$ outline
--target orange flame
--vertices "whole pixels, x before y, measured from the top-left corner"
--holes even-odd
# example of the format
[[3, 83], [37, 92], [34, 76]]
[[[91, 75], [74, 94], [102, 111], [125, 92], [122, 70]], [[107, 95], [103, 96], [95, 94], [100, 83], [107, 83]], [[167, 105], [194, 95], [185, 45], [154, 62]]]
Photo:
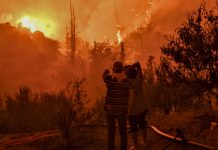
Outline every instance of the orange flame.
[[119, 25], [117, 25], [117, 29], [118, 29], [117, 34], [117, 38], [119, 45], [122, 41], [122, 38], [120, 30]]

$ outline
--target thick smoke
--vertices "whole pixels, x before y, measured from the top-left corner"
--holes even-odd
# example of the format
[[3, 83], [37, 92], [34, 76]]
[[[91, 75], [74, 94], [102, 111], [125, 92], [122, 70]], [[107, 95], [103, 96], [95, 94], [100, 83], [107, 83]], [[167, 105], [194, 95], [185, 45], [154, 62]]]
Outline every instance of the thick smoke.
[[[155, 60], [159, 63], [159, 57], [161, 56], [160, 47], [167, 43], [167, 40], [165, 40], [175, 34], [175, 30], [182, 24], [186, 21], [187, 21], [187, 15], [195, 10], [201, 6], [199, 5], [204, 5], [205, 3], [206, 8], [212, 9], [211, 8], [217, 7], [214, 0], [209, 0], [204, 3], [203, 1], [199, 0], [194, 1], [182, 0], [155, 0], [151, 6], [149, 7], [146, 18], [147, 22], [143, 24], [144, 23], [140, 24], [144, 27], [143, 33], [139, 36], [132, 42], [127, 39], [126, 44], [128, 49], [131, 54], [127, 55], [132, 58], [130, 58], [130, 62], [133, 61], [139, 61], [143, 63], [144, 64], [146, 58], [151, 55], [155, 56]], [[137, 28], [137, 26], [133, 27], [132, 28], [132, 29]]]
[[2, 23], [11, 22], [13, 18], [12, 14], [8, 13], [4, 13], [0, 14], [0, 22]]
[[58, 50], [59, 48], [59, 43], [56, 41], [48, 38], [44, 36], [44, 34], [38, 31], [32, 33], [28, 30], [24, 28], [14, 27], [7, 23], [3, 24], [0, 24], [0, 71], [1, 69], [0, 78], [0, 92], [5, 91], [10, 91], [18, 89], [21, 86], [29, 86], [35, 90], [44, 91], [50, 90], [54, 91], [65, 87], [66, 83], [73, 79], [73, 77], [78, 76], [81, 74], [79, 70], [75, 73], [70, 65], [67, 61], [65, 57], [62, 56]]
[[[6, 26], [10, 32], [4, 34], [8, 36], [3, 36], [4, 28], [0, 32], [0, 67], [1, 71], [0, 78], [0, 90], [11, 89], [16, 89], [23, 84], [28, 85], [32, 85], [41, 89], [49, 89], [60, 87], [75, 76], [81, 76], [81, 74], [86, 74], [86, 69], [81, 70], [78, 68], [73, 70], [62, 55], [58, 51], [57, 47], [52, 47], [48, 44], [53, 40], [46, 39], [46, 37], [41, 36], [41, 41], [47, 41], [48, 46], [43, 43], [36, 43], [29, 35], [21, 34], [15, 34], [12, 27]], [[121, 27], [121, 32], [123, 36], [141, 26], [145, 27], [150, 23], [156, 35], [146, 34], [150, 36], [144, 37], [143, 47], [147, 57], [149, 55], [160, 56], [160, 47], [164, 40], [164, 35], [173, 34], [177, 27], [184, 22], [188, 12], [199, 7], [202, 2], [201, 0], [189, 1], [191, 0], [116, 0], [118, 22]], [[91, 42], [95, 41], [104, 41], [108, 39], [112, 42], [116, 39], [116, 34], [117, 30], [116, 26], [117, 22], [116, 17], [115, 0], [72, 0], [75, 9], [77, 32], [80, 37]], [[52, 38], [57, 39], [61, 41], [64, 40], [66, 26], [69, 26], [70, 21], [69, 6], [69, 0], [19, 0], [19, 2], [14, 0], [0, 0], [0, 23], [9, 22], [16, 24], [18, 19], [25, 15], [44, 17], [49, 18], [55, 22], [57, 27], [55, 34]], [[208, 0], [206, 4], [213, 8], [216, 1]], [[89, 68], [87, 64], [83, 63], [82, 68]], [[134, 50], [141, 50], [140, 46], [134, 48]]]
[[[118, 15], [119, 23], [122, 29], [123, 34], [127, 33], [136, 28], [141, 24], [146, 24], [148, 20], [153, 19], [157, 26], [157, 30], [166, 29], [165, 32], [169, 30], [173, 29], [183, 21], [186, 15], [187, 11], [192, 10], [198, 7], [202, 1], [200, 0], [191, 1], [189, 0], [133, 0], [116, 0], [116, 4]], [[115, 0], [73, 0], [72, 2], [74, 5], [76, 17], [77, 25], [77, 31], [80, 36], [85, 39], [91, 41], [98, 40], [96, 41], [101, 41], [108, 38], [115, 41], [116, 35], [116, 17]], [[7, 12], [13, 15], [13, 24], [21, 17], [28, 14], [33, 15], [44, 17], [45, 16], [50, 18], [56, 22], [58, 28], [54, 38], [59, 39], [63, 39], [66, 25], [69, 25], [69, 21], [70, 17], [69, 12], [69, 0], [25, 0], [13, 1], [15, 0], [0, 0], [0, 13]], [[213, 0], [208, 0], [207, 3], [213, 4], [216, 2]]]

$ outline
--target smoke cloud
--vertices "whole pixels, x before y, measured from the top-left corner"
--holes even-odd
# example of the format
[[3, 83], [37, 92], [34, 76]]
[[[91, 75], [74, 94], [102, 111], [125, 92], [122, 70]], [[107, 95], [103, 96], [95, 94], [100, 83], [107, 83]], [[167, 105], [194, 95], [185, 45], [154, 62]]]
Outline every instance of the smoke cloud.
[[[191, 1], [187, 0], [120, 0], [116, 0], [116, 4], [118, 15], [118, 20], [120, 25], [122, 29], [122, 34], [127, 33], [136, 28], [140, 25], [145, 25], [151, 19], [155, 22], [157, 26], [157, 30], [165, 29], [167, 30], [163, 30], [167, 32], [171, 29], [173, 29], [183, 21], [185, 16], [187, 12], [196, 8], [200, 5], [202, 1], [200, 0]], [[101, 41], [107, 39], [115, 40], [116, 36], [116, 15], [115, 0], [72, 0], [75, 10], [77, 29], [78, 34], [83, 38], [90, 41], [95, 41], [93, 40]], [[53, 38], [60, 39], [64, 39], [65, 27], [69, 25], [70, 21], [69, 6], [69, 0], [24, 0], [15, 1], [13, 0], [0, 0], [0, 11], [1, 17], [3, 12], [8, 12], [14, 16], [13, 18], [9, 16], [2, 21], [12, 21], [14, 24], [20, 18], [24, 15], [34, 15], [40, 17], [48, 17], [57, 23], [57, 30]], [[215, 4], [215, 0], [208, 0], [207, 3], [211, 5]]]
[[8, 13], [2, 13], [0, 16], [0, 22], [2, 23], [11, 22], [13, 18], [12, 14]]
[[[108, 39], [113, 42], [116, 38], [117, 26], [116, 28], [117, 23], [120, 25], [122, 37], [142, 25], [145, 27], [150, 23], [157, 34], [153, 35], [149, 33], [147, 37], [144, 37], [143, 46], [147, 57], [149, 55], [160, 56], [160, 47], [164, 39], [164, 35], [169, 34], [173, 34], [177, 27], [184, 22], [188, 12], [198, 8], [202, 2], [201, 0], [189, 1], [191, 0], [116, 0], [116, 6], [115, 4], [115, 0], [72, 0], [75, 11], [77, 32], [80, 37], [91, 42], [95, 41], [104, 41]], [[16, 34], [11, 26], [3, 26], [0, 31], [0, 66], [1, 72], [0, 76], [1, 82], [0, 90], [9, 89], [13, 87], [15, 89], [23, 84], [30, 85], [44, 89], [61, 86], [60, 82], [64, 84], [75, 76], [80, 76], [87, 73], [83, 70], [73, 70], [62, 55], [58, 51], [58, 47], [52, 47], [55, 43], [51, 44], [52, 40], [46, 39], [46, 37], [41, 36], [41, 38], [34, 34], [37, 37], [32, 38], [24, 33]], [[26, 15], [32, 16], [31, 15], [43, 18], [49, 18], [56, 24], [55, 33], [51, 38], [57, 39], [61, 41], [64, 40], [66, 26], [69, 26], [70, 21], [69, 0], [21, 0], [17, 1], [13, 0], [0, 0], [0, 23], [10, 22], [16, 24], [19, 19]], [[211, 0], [208, 0], [206, 4], [210, 7], [215, 7], [215, 1]], [[135, 46], [133, 50], [141, 50], [140, 46]], [[90, 67], [84, 63], [82, 68]], [[127, 45], [132, 52], [131, 45], [127, 44]], [[42, 43], [38, 40], [33, 40], [38, 37]], [[117, 22], [116, 17], [118, 18], [118, 22]], [[9, 32], [4, 32], [8, 30]]]

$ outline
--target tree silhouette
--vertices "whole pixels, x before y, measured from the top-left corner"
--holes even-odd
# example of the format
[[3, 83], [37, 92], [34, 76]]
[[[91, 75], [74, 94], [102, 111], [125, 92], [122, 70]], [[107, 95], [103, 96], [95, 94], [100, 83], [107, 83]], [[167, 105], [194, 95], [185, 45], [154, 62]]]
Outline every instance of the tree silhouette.
[[205, 92], [211, 91], [217, 88], [218, 84], [218, 23], [218, 15], [212, 10], [207, 10], [204, 6], [200, 6], [200, 8], [193, 12], [188, 15], [186, 23], [182, 24], [176, 31], [176, 36], [172, 39], [164, 46], [161, 49], [162, 52], [168, 59], [171, 65], [167, 66], [172, 70], [170, 77], [177, 79], [178, 82], [182, 82], [186, 81], [187, 83], [191, 83], [196, 89], [196, 94], [201, 94]]

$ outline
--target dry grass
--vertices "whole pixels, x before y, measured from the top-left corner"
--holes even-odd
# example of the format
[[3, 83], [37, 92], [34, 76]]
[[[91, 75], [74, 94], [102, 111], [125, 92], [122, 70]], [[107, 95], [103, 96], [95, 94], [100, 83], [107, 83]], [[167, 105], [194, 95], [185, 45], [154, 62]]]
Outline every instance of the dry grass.
[[[0, 131], [2, 134], [0, 137], [0, 144], [20, 139], [26, 136], [33, 136], [35, 133], [55, 129], [59, 129], [60, 133], [55, 136], [44, 137], [42, 136], [36, 140], [27, 141], [13, 147], [7, 148], [15, 150], [26, 150], [24, 149], [33, 150], [35, 149], [40, 150], [49, 150], [66, 149], [66, 139], [63, 135], [66, 128], [69, 133], [68, 141], [70, 149], [83, 150], [101, 150], [106, 149], [107, 143], [107, 131], [106, 127], [93, 125], [87, 126], [82, 126], [85, 124], [105, 124], [105, 117], [103, 109], [103, 99], [99, 100], [94, 107], [93, 111], [89, 111], [83, 106], [86, 104], [84, 91], [79, 87], [82, 82], [78, 81], [77, 83], [68, 85], [69, 86], [67, 90], [68, 94], [67, 96], [63, 91], [58, 93], [33, 93], [28, 87], [21, 88], [19, 92], [14, 95], [7, 95], [1, 96], [1, 100], [7, 102], [0, 107]], [[213, 131], [210, 130], [210, 123], [214, 117], [209, 113], [198, 111], [182, 111], [165, 115], [160, 109], [156, 111], [150, 111], [148, 122], [156, 126], [161, 130], [172, 135], [176, 134], [175, 130], [179, 128], [184, 131], [186, 138], [190, 139], [213, 146], [217, 146], [218, 136], [218, 127], [215, 127]], [[150, 150], [158, 150], [164, 147], [169, 141], [158, 135], [149, 129], [148, 132], [148, 145]], [[179, 144], [172, 144], [168, 149], [170, 150], [181, 149], [185, 148]], [[116, 147], [119, 148], [119, 133], [117, 130], [116, 137]], [[128, 136], [129, 140], [129, 147], [132, 143], [130, 133]], [[68, 122], [67, 126], [59, 126], [66, 121]], [[71, 114], [75, 111], [77, 112], [77, 117]], [[185, 147], [186, 150], [196, 148], [191, 148]], [[157, 108], [150, 108], [155, 110]], [[58, 114], [62, 116], [57, 116]]]
[[[203, 114], [196, 115], [195, 113], [191, 112], [181, 112], [179, 113], [167, 115], [157, 114], [153, 116], [155, 118], [149, 118], [149, 122], [159, 127], [163, 131], [172, 135], [174, 135], [177, 133], [174, 130], [177, 128], [183, 128], [187, 138], [199, 142], [213, 146], [217, 146], [218, 134], [218, 127], [214, 128], [211, 132], [208, 127], [203, 126], [207, 120], [202, 118]], [[85, 126], [83, 127], [74, 128], [71, 132], [72, 135], [71, 142], [72, 149], [81, 150], [102, 150], [106, 149], [107, 143], [107, 132], [106, 127], [94, 126]], [[65, 149], [61, 146], [63, 141], [60, 135], [55, 137], [51, 137], [42, 139], [32, 142], [21, 145], [11, 149], [29, 149], [48, 150]], [[167, 140], [153, 132], [150, 128], [148, 131], [148, 150], [160, 150], [171, 141]], [[196, 147], [184, 146], [178, 143], [173, 143], [166, 149], [171, 150], [179, 149], [192, 150], [197, 150]], [[117, 129], [116, 136], [116, 148], [119, 149], [119, 133]], [[131, 137], [128, 133], [129, 146], [132, 144]], [[16, 138], [15, 134], [13, 137]], [[22, 135], [17, 136], [21, 137]], [[142, 138], [139, 139], [142, 140]]]

